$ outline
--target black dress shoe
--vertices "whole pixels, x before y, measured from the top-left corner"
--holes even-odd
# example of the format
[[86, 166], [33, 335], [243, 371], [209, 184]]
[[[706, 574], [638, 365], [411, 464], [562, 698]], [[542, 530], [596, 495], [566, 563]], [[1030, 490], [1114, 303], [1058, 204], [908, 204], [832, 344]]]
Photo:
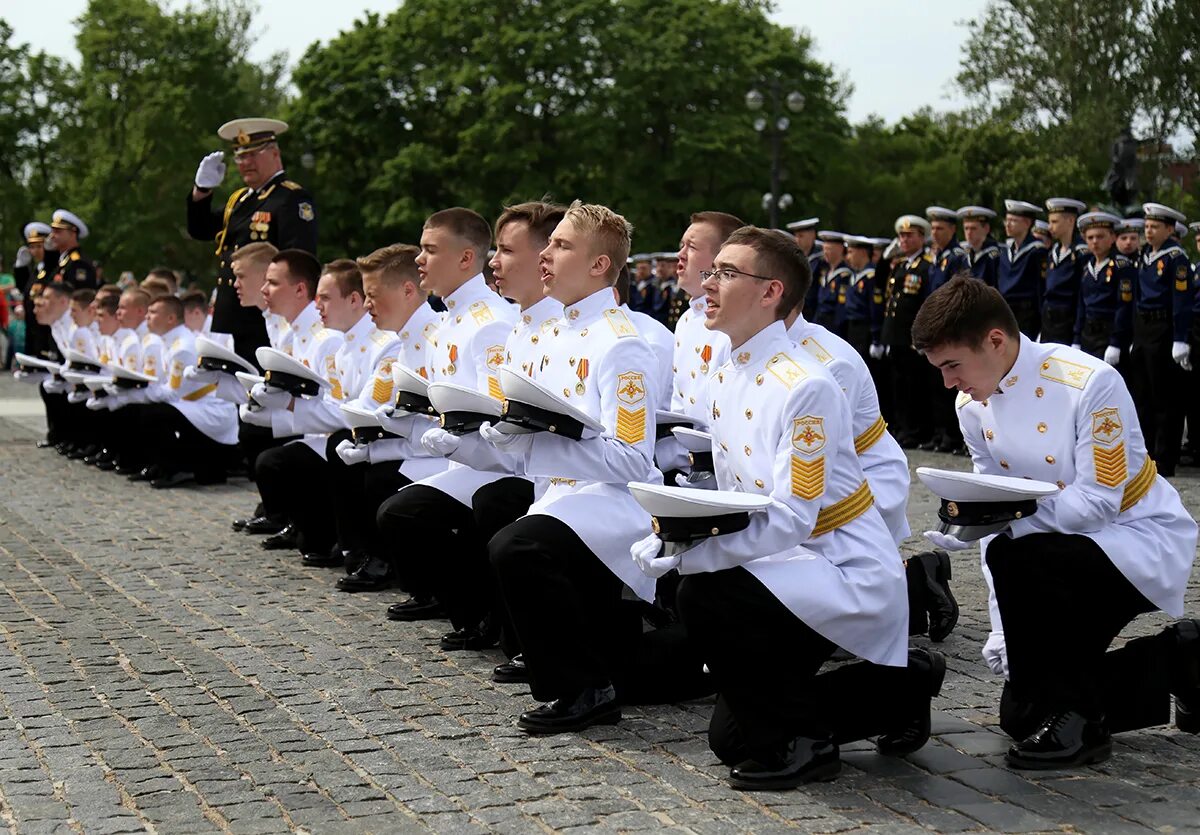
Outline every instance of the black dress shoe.
[[562, 698], [522, 713], [517, 722], [518, 727], [530, 734], [552, 734], [579, 731], [598, 724], [616, 724], [621, 718], [621, 710], [613, 685], [609, 684], [599, 688], [587, 688], [573, 698]]
[[806, 783], [832, 780], [840, 773], [841, 767], [838, 747], [831, 740], [796, 737], [783, 750], [761, 759], [748, 760], [731, 768], [729, 782], [732, 787], [744, 790], [775, 790], [793, 788]]
[[128, 480], [133, 482], [144, 481], [151, 481], [163, 475], [157, 466], [148, 466], [128, 477]]
[[352, 574], [356, 571], [369, 560], [370, 556], [369, 552], [361, 549], [350, 549], [348, 550], [340, 550], [340, 556], [344, 569], [347, 574]]
[[73, 443], [67, 441], [63, 441], [55, 445], [55, 451], [64, 456], [68, 455], [74, 447]]
[[58, 442], [47, 438], [47, 439], [38, 440], [35, 445], [37, 449], [46, 449], [55, 448]]
[[912, 713], [907, 723], [899, 729], [879, 736], [876, 741], [877, 752], [890, 756], [903, 756], [917, 751], [927, 743], [931, 732], [930, 700], [939, 694], [946, 674], [946, 664], [944, 656], [939, 652], [923, 649], [909, 649], [908, 675], [913, 689], [908, 692], [913, 700]]
[[93, 445], [79, 445], [75, 447], [69, 452], [67, 456], [69, 460], [78, 460], [82, 461], [95, 454], [99, 451], [97, 446]]
[[1165, 629], [1172, 637], [1172, 673], [1171, 690], [1175, 697], [1175, 724], [1179, 730], [1192, 734], [1200, 734], [1200, 620], [1188, 619], [1173, 623]]
[[288, 524], [277, 533], [264, 539], [259, 546], [265, 550], [297, 550], [299, 545], [299, 537], [298, 533], [293, 525]]
[[1013, 768], [1035, 770], [1053, 769], [1098, 763], [1106, 760], [1111, 756], [1112, 748], [1111, 737], [1103, 719], [1089, 719], [1076, 711], [1066, 711], [1050, 716], [1038, 730], [1021, 742], [1011, 747], [1005, 757], [1006, 763]]
[[499, 636], [497, 632], [479, 627], [468, 627], [453, 631], [442, 636], [439, 643], [442, 650], [447, 651], [481, 650], [495, 647], [499, 642]]
[[959, 606], [950, 588], [951, 572], [951, 561], [947, 552], [939, 550], [920, 553], [915, 559], [919, 561], [924, 577], [926, 593], [925, 598], [929, 624], [928, 634], [932, 641], [940, 643], [952, 632], [958, 621], [959, 615]]
[[522, 654], [517, 654], [511, 659], [495, 667], [493, 671], [492, 680], [498, 683], [530, 683], [530, 677]]
[[195, 477], [193, 473], [189, 472], [177, 472], [169, 474], [164, 474], [149, 481], [151, 487], [158, 489], [167, 489], [179, 486], [194, 481]]
[[231, 526], [232, 530], [236, 532], [243, 531], [251, 519], [245, 518], [240, 518], [232, 521]]
[[117, 469], [117, 464], [113, 459], [109, 458], [108, 459], [102, 458], [96, 461], [95, 466], [102, 471], [113, 471]]
[[370, 592], [384, 590], [390, 587], [392, 583], [391, 564], [387, 561], [373, 556], [353, 573], [340, 578], [337, 583], [337, 589], [347, 592]]
[[405, 601], [393, 604], [387, 609], [386, 617], [391, 620], [404, 622], [445, 618], [447, 612], [439, 601], [432, 597], [414, 596]]
[[270, 516], [258, 516], [246, 521], [242, 529], [246, 534], [278, 534], [288, 526], [286, 519]]
[[336, 567], [341, 568], [344, 564], [344, 559], [339, 549], [336, 553], [332, 552], [320, 553], [322, 552], [310, 552], [302, 554], [301, 563], [307, 567]]
[[139, 473], [142, 468], [134, 465], [119, 463], [115, 469], [116, 474], [123, 476], [130, 476]]

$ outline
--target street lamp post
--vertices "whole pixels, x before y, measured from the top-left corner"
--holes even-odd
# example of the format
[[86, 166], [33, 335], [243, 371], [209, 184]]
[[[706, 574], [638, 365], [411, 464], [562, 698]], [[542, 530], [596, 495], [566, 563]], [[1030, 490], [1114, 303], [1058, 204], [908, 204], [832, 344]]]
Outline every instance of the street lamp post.
[[[781, 164], [782, 140], [790, 125], [790, 120], [783, 112], [784, 108], [794, 114], [802, 112], [805, 102], [803, 94], [794, 90], [783, 97], [781, 80], [775, 77], [766, 85], [770, 98], [770, 119], [762, 115], [756, 117], [753, 125], [756, 132], [766, 135], [771, 143], [770, 191], [763, 195], [763, 207], [769, 212], [769, 224], [771, 228], [779, 228], [779, 211], [788, 209], [793, 203], [792, 195], [781, 192], [782, 168]], [[758, 89], [752, 89], [745, 95], [745, 104], [751, 112], [761, 111], [767, 99]]]

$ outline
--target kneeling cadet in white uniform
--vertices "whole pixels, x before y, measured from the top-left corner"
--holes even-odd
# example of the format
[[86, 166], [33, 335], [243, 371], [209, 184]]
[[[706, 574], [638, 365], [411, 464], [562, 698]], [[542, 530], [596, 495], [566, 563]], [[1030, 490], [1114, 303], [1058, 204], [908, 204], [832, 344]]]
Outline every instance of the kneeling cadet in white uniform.
[[[881, 734], [878, 746], [883, 753], [907, 753], [921, 747], [929, 736], [929, 699], [939, 690], [946, 666], [938, 653], [907, 649], [908, 616], [904, 574], [893, 537], [878, 510], [858, 457], [849, 406], [837, 381], [789, 338], [783, 319], [804, 297], [811, 278], [806, 258], [794, 242], [770, 230], [746, 227], [728, 237], [704, 282], [707, 326], [730, 337], [732, 357], [711, 377], [707, 391], [718, 488], [771, 497], [764, 511], [751, 514], [747, 528], [709, 537], [706, 529], [667, 550], [658, 535], [648, 536], [633, 547], [634, 561], [653, 577], [676, 567], [684, 577], [677, 600], [682, 619], [714, 677], [719, 697], [710, 728], [710, 746], [731, 768], [731, 784], [744, 789], [786, 788], [839, 773], [838, 743]], [[818, 670], [839, 645], [865, 660], [818, 677]]]
[[[1059, 493], [1039, 500], [1036, 513], [1016, 520], [982, 547], [994, 588], [993, 637], [1002, 630], [1008, 669], [1007, 703], [1001, 706], [1001, 726], [1020, 741], [1005, 756], [1012, 767], [1035, 769], [1057, 768], [1103, 761], [1111, 753], [1111, 733], [1168, 722], [1171, 692], [1176, 696], [1176, 725], [1192, 733], [1200, 732], [1200, 620], [1173, 623], [1156, 636], [1129, 641], [1119, 650], [1107, 651], [1112, 641], [1137, 615], [1158, 610], [1180, 617], [1197, 542], [1197, 525], [1147, 453], [1134, 405], [1120, 373], [1100, 359], [1059, 344], [1036, 344], [1020, 334], [1013, 314], [996, 290], [965, 277], [953, 279], [927, 299], [913, 325], [914, 344], [941, 373], [946, 386], [960, 389], [956, 411], [977, 473], [1030, 478], [1059, 485]], [[968, 547], [954, 538], [930, 532], [925, 535], [950, 549]]]

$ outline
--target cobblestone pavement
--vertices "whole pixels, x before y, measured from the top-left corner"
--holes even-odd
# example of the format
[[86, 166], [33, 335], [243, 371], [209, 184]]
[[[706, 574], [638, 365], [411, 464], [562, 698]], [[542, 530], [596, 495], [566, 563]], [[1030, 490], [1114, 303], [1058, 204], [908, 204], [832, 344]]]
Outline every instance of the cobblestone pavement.
[[[1200, 739], [1166, 728], [1118, 736], [1114, 758], [1097, 768], [1029, 775], [1006, 770], [1000, 757], [1009, 743], [994, 724], [999, 684], [978, 658], [988, 624], [976, 550], [956, 557], [955, 584], [963, 609], [960, 626], [942, 646], [951, 667], [934, 719], [935, 738], [924, 750], [904, 759], [881, 758], [867, 742], [844, 749], [845, 772], [837, 781], [788, 792], [745, 794], [730, 790], [704, 739], [710, 701], [627, 710], [624, 722], [577, 735], [531, 738], [514, 728], [513, 717], [530, 702], [522, 687], [489, 682], [497, 653], [441, 653], [435, 641], [446, 625], [386, 623], [382, 612], [397, 594], [347, 596], [331, 590], [335, 575], [259, 549], [256, 539], [229, 532], [229, 520], [253, 508], [254, 494], [246, 483], [159, 493], [32, 447], [41, 426], [23, 388], [4, 378], [0, 391], [0, 826], [19, 833], [216, 832], [607, 832], [646, 830], [707, 833], [788, 831], [873, 833], [940, 832], [1200, 832]], [[935, 504], [919, 485], [909, 509], [916, 532], [930, 526]], [[1192, 509], [1200, 506], [1198, 471], [1187, 471], [1176, 481]], [[964, 458], [916, 455], [912, 462], [965, 467]], [[1138, 633], [1156, 629], [1164, 619], [1147, 616], [1134, 624]], [[1200, 613], [1200, 583], [1193, 582], [1188, 609]]]

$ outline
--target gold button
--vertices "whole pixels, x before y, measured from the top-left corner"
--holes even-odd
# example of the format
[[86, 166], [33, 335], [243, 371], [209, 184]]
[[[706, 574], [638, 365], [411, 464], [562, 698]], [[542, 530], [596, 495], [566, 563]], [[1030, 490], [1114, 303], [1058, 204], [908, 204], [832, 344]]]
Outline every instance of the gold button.
[[539, 340], [539, 336], [535, 334], [531, 336], [531, 343], [533, 344], [537, 344]]
[[1056, 483], [1060, 490], [1061, 489], [1065, 489], [1066, 485], [1063, 481], [1060, 480], [1056, 482]]
[[1045, 433], [1047, 430], [1047, 424], [1043, 422], [1038, 422], [1037, 429], [1039, 433]]
[[752, 418], [753, 414], [751, 409], [746, 409], [745, 414], [745, 416], [748, 420]]
[[758, 374], [755, 379], [756, 385], [762, 385], [764, 381], [764, 378], [762, 374]]
[[456, 324], [462, 322], [462, 319], [461, 314], [460, 316], [456, 316], [455, 320]]
[[999, 463], [1002, 468], [1007, 470], [1008, 468], [1009, 470], [1009, 465], [1007, 461], [1002, 459], [1001, 459]]
[[1050, 364], [1048, 362], [1044, 362], [1041, 366], [1042, 371], [1043, 370], [1047, 370], [1050, 368]]
[[1035, 396], [1039, 398], [1043, 397], [1044, 393], [1043, 388], [1039, 386], [1035, 390]]
[[986, 408], [988, 406], [988, 402], [985, 398], [985, 400], [981, 401], [981, 405]]
[[751, 448], [747, 445], [745, 446], [744, 447], [744, 451], [745, 455], [750, 456], [752, 453]]
[[588, 330], [589, 329], [585, 328], [580, 331], [580, 337], [586, 337], [588, 333]]
[[720, 442], [720, 446], [723, 451], [728, 452], [728, 447], [724, 441]]
[[570, 393], [568, 388], [564, 388], [563, 391], [564, 397], [569, 397]]
[[1054, 464], [1055, 460], [1054, 456], [1050, 455], [1045, 456], [1045, 461], [1049, 464]]
[[689, 401], [691, 404], [695, 404], [696, 402], [695, 398], [693, 397], [689, 397]]
[[757, 487], [761, 489], [765, 487], [764, 482], [760, 479], [756, 479], [754, 483], [755, 483], [756, 487]]
[[986, 437], [989, 441], [994, 439], [994, 432], [990, 429], [985, 432]]
[[694, 379], [696, 378], [696, 371], [692, 370], [690, 373], [691, 378]]

